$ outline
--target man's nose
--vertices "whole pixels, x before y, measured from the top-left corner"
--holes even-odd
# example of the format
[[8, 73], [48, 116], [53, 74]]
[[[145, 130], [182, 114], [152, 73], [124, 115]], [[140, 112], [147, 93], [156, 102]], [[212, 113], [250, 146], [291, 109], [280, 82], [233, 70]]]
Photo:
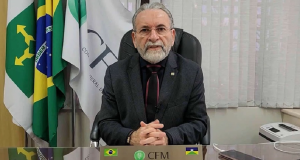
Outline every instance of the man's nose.
[[156, 42], [159, 38], [159, 36], [156, 31], [155, 29], [152, 29], [149, 36], [149, 40], [152, 42]]

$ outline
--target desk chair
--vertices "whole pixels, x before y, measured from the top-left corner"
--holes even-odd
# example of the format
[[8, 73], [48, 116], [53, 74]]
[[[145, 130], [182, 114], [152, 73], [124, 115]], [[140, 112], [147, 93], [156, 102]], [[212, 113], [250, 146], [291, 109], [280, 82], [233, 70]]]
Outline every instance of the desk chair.
[[[194, 36], [184, 31], [182, 30], [184, 29], [175, 28], [176, 34], [175, 41], [173, 46], [171, 50], [182, 55], [182, 56], [195, 62], [201, 66], [202, 56], [202, 52], [201, 45], [198, 39]], [[132, 30], [130, 30], [124, 35], [121, 41], [119, 51], [118, 60], [121, 60], [132, 55], [138, 54], [138, 50], [134, 47], [131, 36]], [[99, 128], [98, 123], [94, 123], [91, 132], [90, 137], [92, 146], [98, 146], [98, 143], [100, 139]], [[205, 136], [203, 138], [199, 137], [199, 141], [198, 144], [205, 145], [209, 145], [210, 143], [210, 120], [208, 116], [207, 125], [207, 132]]]

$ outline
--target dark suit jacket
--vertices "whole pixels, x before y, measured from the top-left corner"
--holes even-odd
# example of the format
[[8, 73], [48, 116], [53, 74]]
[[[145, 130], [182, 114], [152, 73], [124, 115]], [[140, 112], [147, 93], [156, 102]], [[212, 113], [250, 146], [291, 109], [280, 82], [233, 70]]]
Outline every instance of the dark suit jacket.
[[[206, 134], [207, 121], [207, 117], [204, 93], [203, 74], [201, 68], [194, 62], [186, 59], [178, 54], [171, 51], [169, 55], [160, 92], [159, 102], [158, 106], [159, 110], [155, 118], [165, 125], [163, 131], [167, 133], [170, 139], [170, 143], [174, 145], [187, 144], [196, 144], [200, 136], [202, 137]], [[98, 113], [95, 120], [99, 122], [100, 135], [108, 145], [126, 145], [127, 138], [130, 131], [137, 130], [140, 126], [140, 121], [146, 122], [146, 115], [145, 111], [141, 80], [139, 60], [139, 55], [135, 55], [119, 61], [108, 67], [105, 75], [101, 109]]]

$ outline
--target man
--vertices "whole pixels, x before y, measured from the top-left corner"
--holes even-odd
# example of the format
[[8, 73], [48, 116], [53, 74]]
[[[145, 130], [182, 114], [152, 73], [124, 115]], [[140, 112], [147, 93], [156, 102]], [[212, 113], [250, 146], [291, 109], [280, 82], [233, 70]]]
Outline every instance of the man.
[[101, 138], [109, 145], [167, 145], [196, 144], [200, 138], [205, 135], [207, 127], [207, 117], [204, 94], [203, 76], [201, 68], [195, 63], [182, 57], [178, 54], [170, 51], [175, 39], [175, 33], [172, 15], [162, 3], [152, 3], [151, 5], [147, 4], [142, 5], [136, 12], [132, 19], [133, 27], [132, 37], [134, 45], [137, 49], [140, 55], [131, 56], [108, 67], [104, 81], [104, 86], [101, 109], [97, 115], [94, 123], [98, 123]]

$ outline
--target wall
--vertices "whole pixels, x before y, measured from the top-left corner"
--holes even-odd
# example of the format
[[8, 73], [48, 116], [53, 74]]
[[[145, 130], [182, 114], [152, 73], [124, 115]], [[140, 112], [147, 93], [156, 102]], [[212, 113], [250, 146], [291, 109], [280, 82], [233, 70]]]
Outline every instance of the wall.
[[0, 138], [0, 147], [25, 146], [25, 133], [23, 129], [19, 127], [18, 127], [12, 123], [12, 117], [8, 111], [5, 107], [3, 101], [4, 84], [5, 66], [5, 48], [6, 32], [6, 28], [7, 6], [7, 0], [1, 0], [0, 3], [0, 56]]
[[208, 109], [208, 113], [211, 120], [211, 142], [219, 144], [251, 144], [267, 142], [259, 136], [259, 127], [264, 124], [268, 123], [277, 122], [282, 122], [282, 119], [280, 109], [267, 109], [255, 107], [242, 107], [234, 109]]

